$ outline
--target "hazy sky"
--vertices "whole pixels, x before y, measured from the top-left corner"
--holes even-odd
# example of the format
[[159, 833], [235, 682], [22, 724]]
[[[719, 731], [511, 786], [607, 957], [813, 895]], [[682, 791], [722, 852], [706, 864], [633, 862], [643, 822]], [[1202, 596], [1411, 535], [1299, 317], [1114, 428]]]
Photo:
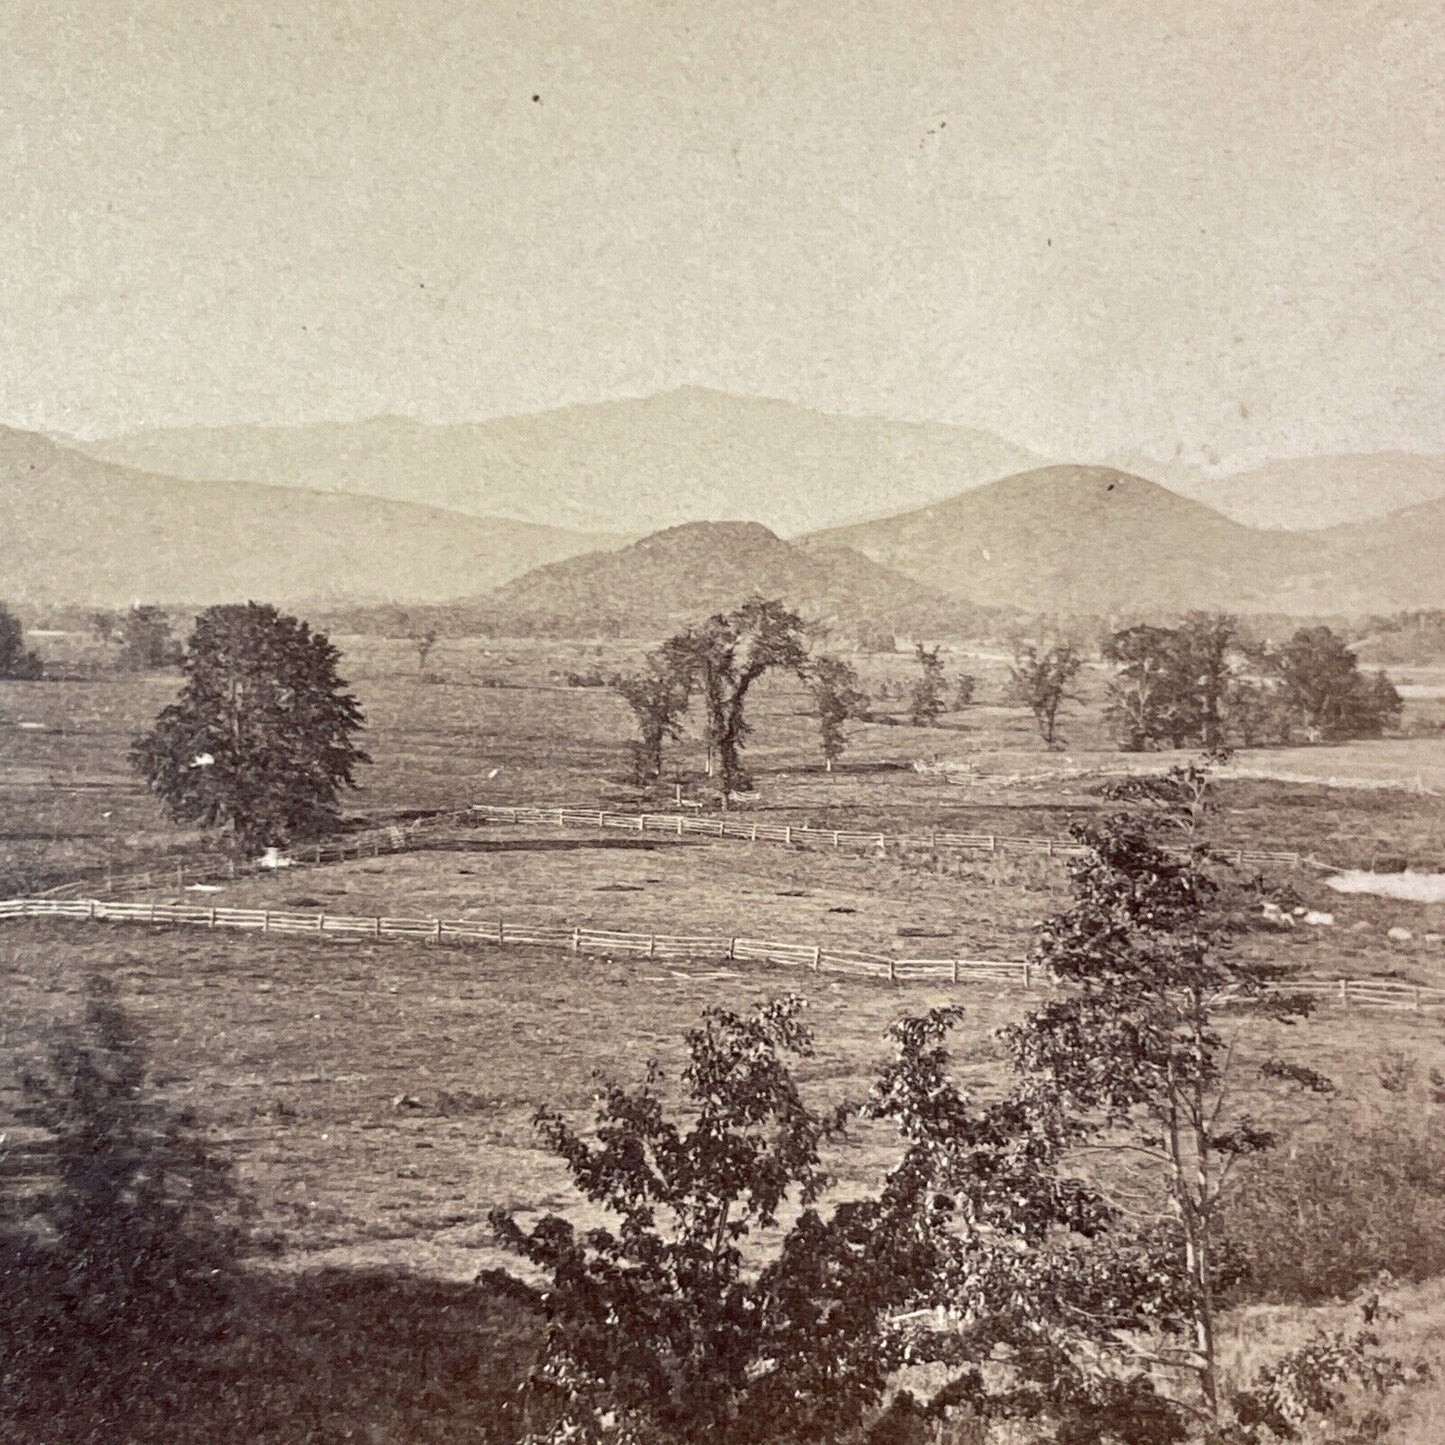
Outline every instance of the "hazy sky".
[[851, 411], [983, 425], [1048, 453], [1086, 458], [1124, 450], [1239, 466], [1271, 456], [1393, 448], [1445, 452], [1445, 23], [1436, 0], [1056, 0], [852, 0], [462, 3], [458, 0], [0, 0], [0, 229], [0, 420], [92, 435], [148, 424], [308, 421], [400, 412], [434, 420], [475, 419], [694, 383]]

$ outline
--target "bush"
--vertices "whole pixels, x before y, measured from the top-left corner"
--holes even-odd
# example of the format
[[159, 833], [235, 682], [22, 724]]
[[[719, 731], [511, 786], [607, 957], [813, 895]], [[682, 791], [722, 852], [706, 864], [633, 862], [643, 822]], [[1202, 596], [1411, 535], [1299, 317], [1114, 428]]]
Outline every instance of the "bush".
[[[1314, 1303], [1348, 1296], [1385, 1273], [1401, 1281], [1416, 1281], [1445, 1273], [1445, 1117], [1403, 1105], [1371, 1125], [1340, 1115], [1328, 1133], [1261, 1161], [1244, 1175], [1223, 1216], [1223, 1232], [1244, 1265], [1237, 1293], [1248, 1299]], [[1388, 1059], [1381, 1066], [1381, 1081], [1390, 1093], [1402, 1094], [1411, 1079], [1409, 1067]]]

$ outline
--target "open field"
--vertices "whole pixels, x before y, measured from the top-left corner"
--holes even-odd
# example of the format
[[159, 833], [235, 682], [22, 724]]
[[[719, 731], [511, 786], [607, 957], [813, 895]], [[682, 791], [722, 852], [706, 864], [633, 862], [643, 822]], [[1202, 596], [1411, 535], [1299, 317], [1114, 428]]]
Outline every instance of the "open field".
[[[675, 1078], [685, 1032], [710, 1003], [742, 1008], [789, 990], [805, 995], [818, 1050], [799, 1070], [806, 1094], [819, 1104], [861, 1099], [888, 1050], [887, 1025], [944, 1000], [966, 1006], [953, 1042], [960, 1075], [985, 1095], [1007, 1079], [997, 1030], [1042, 996], [1002, 985], [889, 985], [724, 960], [681, 963], [525, 948], [439, 947], [351, 938], [309, 940], [92, 923], [8, 922], [0, 926], [0, 1087], [8, 1114], [20, 1068], [40, 1054], [55, 1021], [75, 1015], [87, 973], [109, 973], [150, 1042], [153, 1076], [169, 1099], [193, 1110], [282, 1244], [276, 1323], [274, 1374], [304, 1403], [312, 1360], [327, 1359], [329, 1405], [354, 1420], [392, 1419], [390, 1439], [453, 1439], [450, 1411], [487, 1416], [528, 1350], [535, 1325], [478, 1291], [438, 1308], [459, 1310], [434, 1347], [464, 1375], [478, 1348], [494, 1350], [483, 1403], [390, 1378], [381, 1390], [371, 1361], [399, 1348], [381, 1326], [390, 1308], [414, 1338], [444, 1291], [489, 1266], [519, 1267], [492, 1246], [485, 1212], [495, 1204], [586, 1219], [558, 1162], [537, 1148], [531, 1119], [544, 1103], [585, 1121], [599, 1076], [639, 1083], [654, 1058]], [[1037, 856], [831, 850], [490, 824], [419, 837], [417, 850], [223, 881], [217, 891], [157, 890], [151, 897], [217, 905], [765, 937], [909, 956], [1021, 957], [1040, 918], [1066, 901], [1066, 862]], [[421, 682], [405, 643], [338, 638], [369, 723], [365, 744], [376, 760], [349, 805], [357, 823], [477, 802], [642, 807], [626, 776], [627, 711], [606, 689], [566, 687], [564, 674], [622, 667], [640, 648], [444, 641], [430, 663], [441, 682]], [[1123, 756], [1106, 744], [1091, 710], [1066, 721], [1067, 750], [1046, 752], [1022, 713], [1000, 705], [1002, 662], [956, 656], [953, 669], [978, 673], [980, 704], [930, 730], [884, 720], [854, 726], [842, 769], [824, 774], [806, 697], [793, 683], [760, 686], [753, 715], [759, 820], [902, 833], [958, 831], [1055, 837], [1110, 806], [1098, 791], [1107, 774], [1169, 766], [1177, 755]], [[198, 847], [197, 836], [170, 825], [126, 772], [126, 748], [179, 686], [167, 673], [0, 686], [0, 866], [29, 879], [109, 864], [117, 872]], [[1286, 849], [1365, 866], [1445, 863], [1445, 808], [1428, 794], [1246, 778], [1220, 784], [1212, 838], [1223, 846]], [[1244, 951], [1315, 974], [1445, 985], [1445, 906], [1331, 893], [1312, 870], [1274, 869], [1269, 882], [1336, 916], [1334, 927], [1249, 932]], [[1323, 1011], [1296, 1029], [1240, 1023], [1241, 1064], [1279, 1053], [1332, 1075], [1342, 1089], [1298, 1134], [1342, 1138], [1395, 1105], [1376, 1083], [1395, 1059], [1445, 1072], [1445, 1021], [1428, 1014]], [[1408, 740], [1245, 756], [1243, 766], [1434, 786], [1440, 744]], [[878, 1126], [856, 1126], [828, 1157], [842, 1196], [869, 1188], [894, 1158], [895, 1138]], [[704, 796], [701, 746], [689, 740], [668, 753], [683, 792]], [[860, 660], [869, 683], [911, 681], [912, 662], [903, 657]], [[1267, 1355], [1258, 1314], [1243, 1315], [1235, 1347], [1241, 1358]], [[966, 765], [962, 784], [911, 768], [940, 758]], [[1410, 1327], [1439, 1354], [1428, 1311]], [[1298, 1313], [1273, 1318], [1281, 1335], [1303, 1327]], [[1410, 927], [1409, 942], [1386, 942], [1391, 925]], [[242, 1399], [257, 1375], [240, 1371]]]
[[[807, 1092], [818, 1102], [861, 1097], [888, 1047], [883, 1035], [890, 1021], [957, 993], [816, 978], [794, 972], [582, 960], [540, 952], [436, 949], [417, 945], [291, 941], [167, 931], [19, 923], [0, 930], [0, 975], [8, 1005], [0, 1038], [0, 1075], [11, 1098], [19, 1063], [36, 1057], [54, 1020], [74, 1014], [87, 969], [109, 972], [150, 1042], [154, 1075], [170, 1099], [195, 1109], [214, 1142], [235, 1159], [270, 1228], [281, 1231], [290, 1263], [400, 1264], [460, 1279], [499, 1259], [487, 1248], [486, 1207], [499, 1202], [530, 1210], [571, 1207], [562, 1169], [536, 1147], [529, 1120], [544, 1102], [585, 1116], [598, 1075], [638, 1082], [652, 1058], [675, 1073], [683, 1034], [710, 1003], [740, 1008], [790, 989], [805, 995], [818, 1048], [799, 1070]], [[1338, 1110], [1375, 1095], [1374, 1071], [1390, 1049], [1416, 1057], [1422, 1070], [1445, 1066], [1445, 1028], [1438, 1019], [1395, 1014], [1360, 1016], [1326, 1011], [1292, 1031], [1246, 1024], [1241, 1054], [1281, 1050], [1333, 1075], [1343, 1087]], [[1028, 1004], [1019, 990], [979, 988], [964, 995], [967, 1013], [954, 1041], [960, 1075], [985, 1093], [1004, 1076], [995, 1031]], [[858, 1128], [830, 1159], [845, 1189], [868, 1185], [891, 1159], [891, 1135]]]
[[[428, 665], [441, 682], [422, 683], [407, 643], [375, 638], [340, 638], [344, 667], [369, 719], [365, 744], [375, 760], [349, 804], [358, 815], [383, 816], [405, 809], [454, 807], [467, 802], [624, 806], [638, 800], [627, 780], [628, 710], [605, 689], [566, 687], [567, 672], [605, 674], [636, 659], [644, 646], [444, 640]], [[1098, 812], [1101, 774], [1169, 766], [1174, 754], [1124, 755], [1107, 744], [1096, 719], [1101, 675], [1086, 675], [1085, 700], [1066, 716], [1064, 750], [1048, 752], [1021, 710], [999, 705], [1006, 667], [999, 658], [957, 654], [949, 668], [979, 675], [979, 704], [929, 730], [883, 720], [854, 725], [840, 772], [823, 772], [808, 700], [795, 683], [765, 681], [757, 690], [749, 763], [757, 777], [763, 814], [812, 825], [910, 832], [936, 829], [1064, 836], [1069, 820]], [[50, 879], [109, 860], [118, 872], [140, 859], [196, 845], [196, 835], [168, 823], [128, 770], [126, 750], [180, 686], [177, 673], [160, 672], [0, 685], [0, 869]], [[1405, 859], [1420, 868], [1445, 864], [1445, 808], [1432, 796], [1244, 780], [1222, 786], [1216, 836], [1223, 845], [1303, 850], [1345, 865]], [[1445, 744], [1409, 739], [1242, 754], [1239, 767], [1445, 788]], [[668, 770], [686, 787], [701, 792], [702, 748], [694, 737], [668, 750]], [[866, 684], [905, 683], [916, 669], [901, 655], [857, 659]], [[971, 770], [961, 785], [911, 771], [914, 761], [960, 762]], [[1420, 722], [1437, 701], [1410, 701], [1405, 723]]]

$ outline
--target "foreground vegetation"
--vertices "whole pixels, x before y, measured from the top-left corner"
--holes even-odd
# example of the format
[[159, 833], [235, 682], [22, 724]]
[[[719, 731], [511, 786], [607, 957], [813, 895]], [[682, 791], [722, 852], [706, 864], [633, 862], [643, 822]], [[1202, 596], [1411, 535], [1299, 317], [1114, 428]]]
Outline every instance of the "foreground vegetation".
[[[934, 994], [803, 979], [790, 1001], [767, 973], [371, 945], [7, 927], [5, 1050], [17, 1081], [4, 1148], [8, 1439], [593, 1440], [1277, 1440], [1301, 1429], [1384, 1433], [1418, 1378], [1411, 1355], [1380, 1346], [1392, 1323], [1366, 1294], [1367, 1318], [1312, 1337], [1304, 1310], [1441, 1267], [1444, 1050], [1436, 1024], [1416, 1017], [1295, 1019], [1301, 1007], [1261, 990], [1296, 965], [1387, 968], [1429, 981], [1429, 952], [1373, 953], [1346, 922], [1381, 930], [1385, 900], [1350, 900], [1338, 931], [1269, 932], [1257, 905], [1287, 885], [1216, 870], [1207, 849], [1226, 841], [1421, 857], [1442, 840], [1431, 804], [1131, 768], [1133, 782], [1108, 778], [1110, 703], [1119, 678], [1058, 649], [977, 659], [950, 684], [937, 647], [856, 667], [803, 657], [795, 618], [763, 610], [687, 635], [645, 675], [633, 674], [639, 706], [601, 685], [629, 654], [480, 653], [419, 633], [405, 651], [359, 652], [345, 735], [367, 714], [371, 817], [468, 798], [644, 803], [649, 794], [704, 795], [709, 750], [731, 792], [753, 783], [751, 806], [845, 827], [1063, 833], [1082, 826], [1094, 850], [1073, 881], [1048, 861], [794, 855], [741, 845], [607, 849], [597, 839], [479, 836], [427, 852], [226, 886], [227, 898], [320, 907], [345, 892], [348, 912], [408, 901], [439, 912], [585, 910], [601, 924], [726, 926], [741, 905], [791, 931], [958, 952], [1039, 953], [1068, 994]], [[26, 702], [21, 758], [97, 786], [24, 798], [6, 850], [13, 871], [196, 845], [123, 778], [128, 746], [176, 689], [175, 675], [140, 670], [105, 682], [9, 683]], [[202, 721], [164, 750], [185, 789], [213, 747]], [[660, 696], [672, 719], [641, 739], [648, 768], [625, 748], [626, 722]], [[1296, 1350], [1244, 1330], [1266, 1303], [1293, 1312]], [[934, 755], [941, 740], [968, 769], [964, 786], [901, 765]], [[1181, 861], [1149, 841], [1156, 826], [1202, 850]], [[1096, 751], [1061, 755], [1041, 743], [1081, 731]], [[1251, 1005], [1216, 1013], [1221, 988]]]

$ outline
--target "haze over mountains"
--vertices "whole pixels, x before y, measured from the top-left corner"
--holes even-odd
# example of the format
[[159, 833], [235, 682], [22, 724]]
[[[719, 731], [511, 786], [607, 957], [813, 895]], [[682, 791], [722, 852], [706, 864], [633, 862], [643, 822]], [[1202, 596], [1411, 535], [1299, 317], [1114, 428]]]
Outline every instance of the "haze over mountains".
[[[64, 444], [127, 467], [199, 480], [242, 480], [353, 492], [576, 529], [646, 533], [693, 520], [747, 518], [786, 537], [921, 507], [1009, 475], [1076, 458], [1044, 457], [987, 431], [882, 418], [827, 415], [788, 403], [689, 387], [639, 400], [605, 402], [469, 424], [429, 425], [398, 417], [302, 427], [252, 426], [140, 430], [115, 438]], [[1445, 495], [1445, 457], [1387, 454], [1279, 462], [1224, 477], [1141, 457], [1105, 459], [1204, 503], [1245, 525], [1305, 529], [1361, 520]]]
[[[309, 600], [420, 603], [467, 598], [498, 616], [647, 631], [730, 604], [754, 589], [784, 595], [817, 615], [936, 630], [976, 620], [980, 607], [1039, 613], [1159, 613], [1206, 607], [1312, 615], [1445, 605], [1445, 498], [1363, 518], [1378, 504], [1445, 492], [1445, 459], [1388, 456], [1279, 463], [1247, 478], [1195, 479], [1197, 492], [1224, 491], [1241, 510], [1273, 524], [1309, 516], [1347, 520], [1316, 530], [1272, 530], [1247, 524], [1143, 477], [1113, 468], [1049, 464], [991, 435], [947, 427], [820, 415], [788, 404], [688, 390], [637, 403], [621, 402], [457, 428], [387, 419], [353, 426], [145, 432], [80, 450], [33, 434], [0, 428], [0, 594], [18, 602], [207, 602], [250, 595], [293, 604]], [[610, 524], [606, 530], [579, 530], [478, 514], [481, 508]], [[98, 459], [97, 452], [186, 472], [174, 477]], [[451, 510], [397, 497], [451, 499]]]
[[0, 427], [0, 596], [14, 603], [76, 603], [111, 606], [139, 601], [205, 603], [251, 597], [292, 602], [321, 598], [438, 600], [486, 589], [550, 560], [627, 540], [507, 521], [462, 516], [419, 505], [240, 482], [204, 483], [150, 475], [98, 462], [36, 434]]

